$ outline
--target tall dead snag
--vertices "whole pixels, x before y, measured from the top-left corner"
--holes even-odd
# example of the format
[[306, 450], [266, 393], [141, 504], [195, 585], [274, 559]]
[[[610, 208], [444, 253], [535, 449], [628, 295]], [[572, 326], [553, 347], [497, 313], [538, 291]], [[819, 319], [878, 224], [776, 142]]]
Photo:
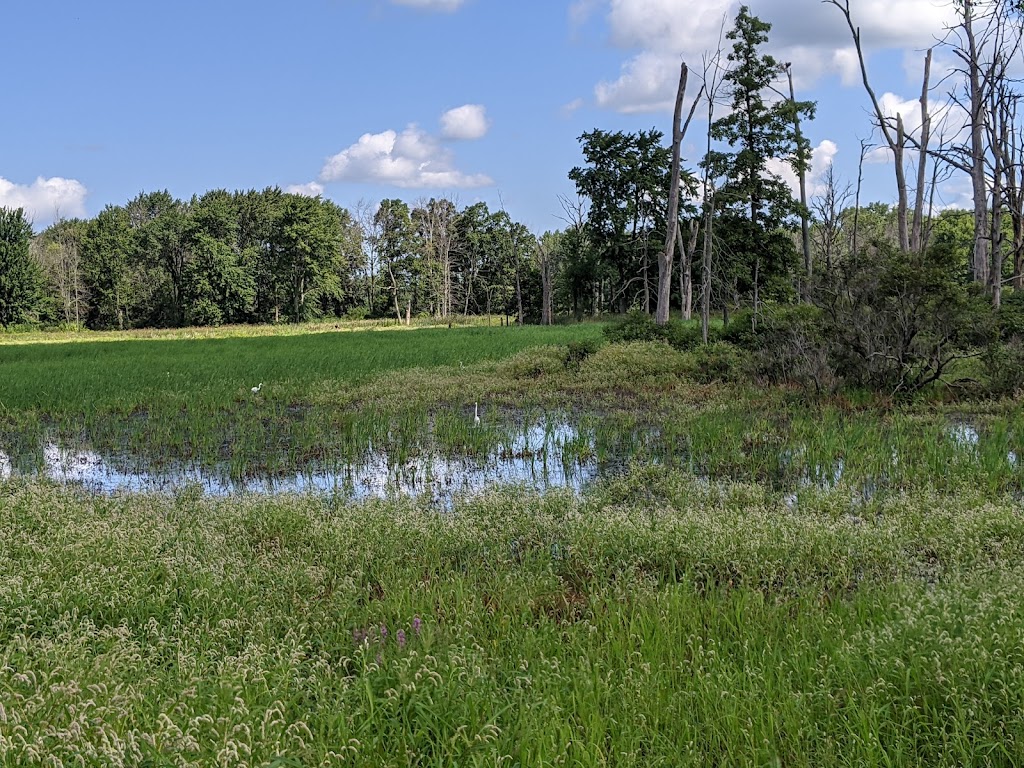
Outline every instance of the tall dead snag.
[[928, 99], [932, 52], [930, 47], [926, 52], [920, 104], [922, 121], [917, 172], [917, 182], [910, 240], [910, 247], [913, 252], [922, 252], [924, 245], [924, 197], [927, 184], [927, 170], [928, 150], [931, 128], [931, 119], [928, 107]]
[[[665, 325], [669, 320], [673, 260], [679, 229], [679, 206], [681, 175], [681, 144], [700, 98], [701, 92], [694, 101], [685, 124], [682, 123], [682, 112], [688, 76], [687, 64], [682, 62], [680, 72], [680, 77], [673, 117], [672, 152], [665, 247], [659, 258], [659, 275], [656, 320], [657, 325]], [[685, 250], [681, 250], [685, 259]]]
[[535, 255], [540, 274], [542, 292], [541, 325], [552, 325], [554, 316], [553, 307], [553, 288], [555, 269], [555, 255], [550, 236], [546, 235], [537, 238]]
[[[848, 0], [824, 0], [839, 9], [843, 14], [851, 33], [858, 59], [864, 87], [869, 97], [876, 120], [883, 138], [894, 157], [894, 166], [897, 188], [897, 216], [899, 247], [904, 252], [909, 252], [915, 243], [922, 243], [921, 230], [923, 219], [915, 212], [913, 234], [908, 226], [908, 210], [909, 206], [906, 175], [904, 165], [904, 155], [908, 137], [905, 130], [902, 115], [896, 114], [895, 126], [883, 111], [869, 80], [861, 40], [860, 29], [853, 23]], [[916, 197], [916, 209], [920, 210], [923, 206], [924, 184], [919, 184]], [[913, 143], [919, 146], [922, 166], [927, 155], [927, 140]], [[930, 68], [930, 50], [926, 58], [925, 84], [922, 92], [927, 93], [927, 81]], [[926, 112], [926, 104], [922, 101], [922, 110]]]
[[[710, 159], [712, 147], [712, 137], [711, 130], [714, 120], [715, 104], [726, 73], [722, 60], [725, 18], [723, 17], [717, 49], [713, 56], [705, 56], [704, 62], [702, 90], [706, 97], [707, 113], [706, 150], [702, 176], [702, 224], [700, 228], [703, 236], [702, 247], [701, 291], [701, 326], [702, 344], [708, 344], [709, 332], [712, 279], [712, 256], [715, 195], [715, 182], [712, 176]], [[691, 235], [696, 238], [696, 232]]]
[[681, 253], [681, 260], [679, 280], [683, 316], [684, 320], [690, 320], [692, 316], [693, 285], [692, 272], [693, 258], [696, 251], [698, 235], [700, 229], [698, 218], [692, 218], [689, 222], [689, 236], [687, 242], [683, 242], [681, 229], [677, 228], [676, 233], [677, 244]]
[[1003, 157], [1005, 206], [1011, 220], [1013, 271], [1012, 283], [1014, 290], [1024, 290], [1024, 181], [1022, 177], [1024, 169], [1024, 150], [1017, 121], [1017, 106], [1021, 97], [1017, 94], [1007, 93], [1002, 101], [1001, 115], [1002, 125], [1000, 133], [1004, 138], [1001, 144]]
[[[800, 213], [801, 223], [801, 238], [804, 261], [805, 280], [804, 299], [808, 301], [810, 293], [810, 286], [813, 276], [813, 266], [810, 235], [808, 197], [807, 197], [806, 173], [809, 163], [809, 151], [801, 129], [799, 110], [793, 109], [794, 130], [801, 209]], [[791, 104], [796, 104], [792, 68], [792, 64], [788, 62], [781, 66], [788, 78], [789, 91]]]

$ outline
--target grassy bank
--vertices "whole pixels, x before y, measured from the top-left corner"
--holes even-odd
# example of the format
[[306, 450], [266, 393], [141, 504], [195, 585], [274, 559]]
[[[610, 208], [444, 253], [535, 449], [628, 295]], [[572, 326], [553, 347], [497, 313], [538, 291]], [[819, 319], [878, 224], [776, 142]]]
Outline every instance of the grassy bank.
[[8, 484], [0, 496], [0, 757], [5, 765], [627, 765], [1016, 765], [1024, 758], [1024, 605], [1024, 524], [1017, 504], [966, 487], [953, 494], [919, 493], [856, 506], [848, 493], [814, 493], [796, 513], [760, 486], [703, 483], [673, 471], [640, 469], [580, 497], [496, 491], [462, 503], [446, 516], [407, 500], [348, 506], [310, 499], [203, 501], [192, 497], [99, 499], [32, 485]]

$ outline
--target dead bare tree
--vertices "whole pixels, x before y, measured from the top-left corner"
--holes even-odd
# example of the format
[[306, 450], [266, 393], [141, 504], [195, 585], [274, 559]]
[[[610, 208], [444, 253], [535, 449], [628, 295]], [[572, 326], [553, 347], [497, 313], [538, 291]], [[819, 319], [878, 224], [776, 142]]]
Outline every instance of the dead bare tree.
[[[813, 266], [810, 237], [809, 209], [807, 195], [806, 173], [809, 159], [801, 127], [799, 110], [793, 109], [794, 133], [796, 148], [796, 159], [801, 207], [800, 215], [801, 221], [801, 239], [804, 261], [805, 283], [804, 300], [808, 299], [810, 287], [813, 276]], [[788, 62], [780, 66], [786, 74], [789, 87], [789, 99], [791, 104], [796, 104], [792, 68], [792, 64]]]
[[1003, 157], [1002, 165], [1004, 173], [1003, 198], [1006, 210], [1010, 218], [1012, 235], [1011, 251], [1013, 263], [1012, 283], [1014, 290], [1024, 290], [1024, 177], [1024, 144], [1021, 139], [1021, 133], [1017, 118], [1017, 108], [1021, 99], [1021, 93], [1007, 93], [1001, 101], [1000, 115], [1002, 126], [999, 132], [1002, 137], [1000, 145]]
[[711, 175], [710, 162], [712, 143], [711, 127], [714, 121], [714, 111], [727, 69], [723, 61], [723, 44], [726, 20], [724, 15], [720, 29], [717, 50], [712, 54], [705, 54], [703, 58], [703, 82], [702, 89], [706, 98], [707, 113], [706, 153], [702, 176], [701, 192], [703, 231], [701, 285], [701, 327], [702, 343], [707, 344], [710, 319], [710, 311], [712, 284], [713, 229], [715, 198], [715, 182]]
[[861, 208], [860, 201], [863, 182], [863, 168], [867, 151], [871, 144], [865, 139], [861, 139], [858, 167], [858, 172], [855, 195], [854, 219], [853, 223], [850, 249], [852, 254], [857, 254], [859, 245], [858, 243], [860, 210]]
[[[672, 153], [665, 247], [659, 259], [659, 275], [656, 320], [657, 325], [664, 325], [668, 322], [670, 311], [671, 283], [674, 254], [679, 236], [679, 205], [681, 178], [681, 145], [704, 90], [703, 85], [694, 100], [685, 123], [682, 122], [682, 113], [688, 76], [687, 64], [683, 62], [680, 69], [680, 77], [674, 111], [672, 141]], [[686, 251], [680, 246], [681, 256], [685, 263]], [[683, 262], [680, 269], [686, 269], [690, 266]]]
[[841, 185], [836, 176], [834, 166], [829, 165], [822, 177], [823, 191], [812, 200], [811, 207], [817, 221], [812, 238], [820, 259], [824, 262], [826, 271], [831, 274], [840, 253], [844, 236], [844, 221], [843, 214], [853, 193], [850, 184]]
[[[893, 155], [897, 192], [897, 218], [899, 246], [903, 252], [910, 252], [916, 243], [919, 247], [922, 240], [921, 233], [923, 218], [916, 212], [912, 226], [908, 226], [909, 201], [905, 165], [905, 151], [909, 140], [902, 114], [897, 113], [894, 120], [885, 114], [870, 82], [861, 40], [860, 28], [853, 21], [848, 0], [823, 0], [839, 9], [847, 22], [858, 58], [864, 88], [870, 100], [876, 123], [887, 146]], [[923, 209], [925, 190], [923, 180], [926, 176], [925, 166], [928, 155], [928, 131], [923, 131], [921, 137], [912, 143], [919, 148], [919, 182], [915, 197], [915, 212]], [[922, 102], [922, 114], [927, 114], [927, 95], [929, 84], [931, 53], [930, 48], [926, 54]]]

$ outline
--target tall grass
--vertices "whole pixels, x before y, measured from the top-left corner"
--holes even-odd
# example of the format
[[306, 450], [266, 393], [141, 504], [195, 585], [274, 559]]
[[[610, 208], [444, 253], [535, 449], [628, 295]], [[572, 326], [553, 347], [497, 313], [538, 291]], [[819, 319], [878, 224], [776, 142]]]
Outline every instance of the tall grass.
[[758, 485], [703, 483], [670, 471], [646, 468], [596, 488], [584, 497], [502, 491], [465, 501], [444, 516], [407, 499], [353, 506], [309, 498], [207, 502], [192, 497], [103, 499], [14, 482], [0, 496], [0, 760], [3, 764], [354, 765], [890, 765], [1018, 765], [1024, 757], [1024, 623], [1019, 596], [1023, 584], [1024, 526], [1015, 504], [969, 488], [889, 497], [855, 519], [843, 493], [811, 493], [797, 515]]

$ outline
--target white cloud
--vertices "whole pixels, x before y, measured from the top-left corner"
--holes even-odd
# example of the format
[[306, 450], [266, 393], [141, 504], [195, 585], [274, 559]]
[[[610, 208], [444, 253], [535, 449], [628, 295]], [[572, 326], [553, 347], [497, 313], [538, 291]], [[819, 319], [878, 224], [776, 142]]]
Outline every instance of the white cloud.
[[490, 124], [487, 118], [485, 106], [476, 104], [468, 104], [447, 111], [441, 116], [442, 134], [445, 138], [457, 140], [476, 140], [485, 136], [489, 130]]
[[309, 197], [316, 197], [324, 194], [324, 187], [320, 184], [316, 182], [311, 182], [304, 184], [295, 184], [286, 186], [284, 191], [289, 194], [299, 195]]
[[[625, 113], [670, 110], [673, 102], [680, 57], [689, 63], [692, 72], [699, 68], [702, 56], [717, 44], [724, 20], [726, 32], [730, 29], [741, 2], [737, 0], [599, 0], [606, 7], [609, 38], [613, 45], [634, 52], [622, 66], [619, 78], [611, 82], [601, 81], [594, 89], [599, 105]], [[781, 61], [792, 62], [798, 89], [810, 87], [821, 74], [838, 73], [846, 86], [859, 83], [859, 67], [843, 14], [827, 3], [806, 0], [795, 13], [793, 0], [761, 0], [754, 12], [772, 26], [766, 51]], [[954, 4], [925, 0], [858, 0], [853, 10], [855, 24], [860, 27], [863, 45], [868, 55], [879, 49], [923, 48], [933, 44], [955, 17]], [[577, 13], [593, 10], [593, 3], [585, 3]], [[731, 41], [722, 40], [726, 53], [731, 47]]]
[[39, 177], [30, 185], [19, 185], [0, 177], [0, 207], [25, 209], [26, 216], [37, 225], [50, 222], [59, 217], [71, 218], [85, 216], [85, 200], [87, 193], [86, 187], [77, 180], [58, 177], [47, 178]]
[[484, 174], [466, 174], [454, 168], [454, 156], [437, 138], [420, 130], [416, 125], [410, 124], [400, 133], [390, 130], [375, 134], [366, 133], [354, 144], [328, 159], [320, 174], [321, 182], [343, 181], [379, 183], [404, 188], [435, 188], [442, 189], [489, 186], [494, 181]]
[[456, 10], [464, 4], [465, 0], [391, 0], [392, 3], [400, 5], [434, 11], [451, 12]]
[[678, 60], [673, 61], [673, 57], [653, 52], [644, 52], [623, 64], [621, 76], [614, 82], [600, 81], [595, 88], [595, 97], [599, 106], [616, 110], [623, 113], [656, 112], [672, 110], [678, 81]]
[[[827, 139], [822, 141], [813, 149], [809, 168], [806, 175], [807, 194], [809, 198], [821, 193], [824, 186], [824, 175], [833, 162], [839, 150], [837, 145], [832, 141]], [[768, 161], [768, 169], [780, 177], [788, 185], [795, 195], [799, 193], [799, 178], [788, 161], [773, 158]]]

